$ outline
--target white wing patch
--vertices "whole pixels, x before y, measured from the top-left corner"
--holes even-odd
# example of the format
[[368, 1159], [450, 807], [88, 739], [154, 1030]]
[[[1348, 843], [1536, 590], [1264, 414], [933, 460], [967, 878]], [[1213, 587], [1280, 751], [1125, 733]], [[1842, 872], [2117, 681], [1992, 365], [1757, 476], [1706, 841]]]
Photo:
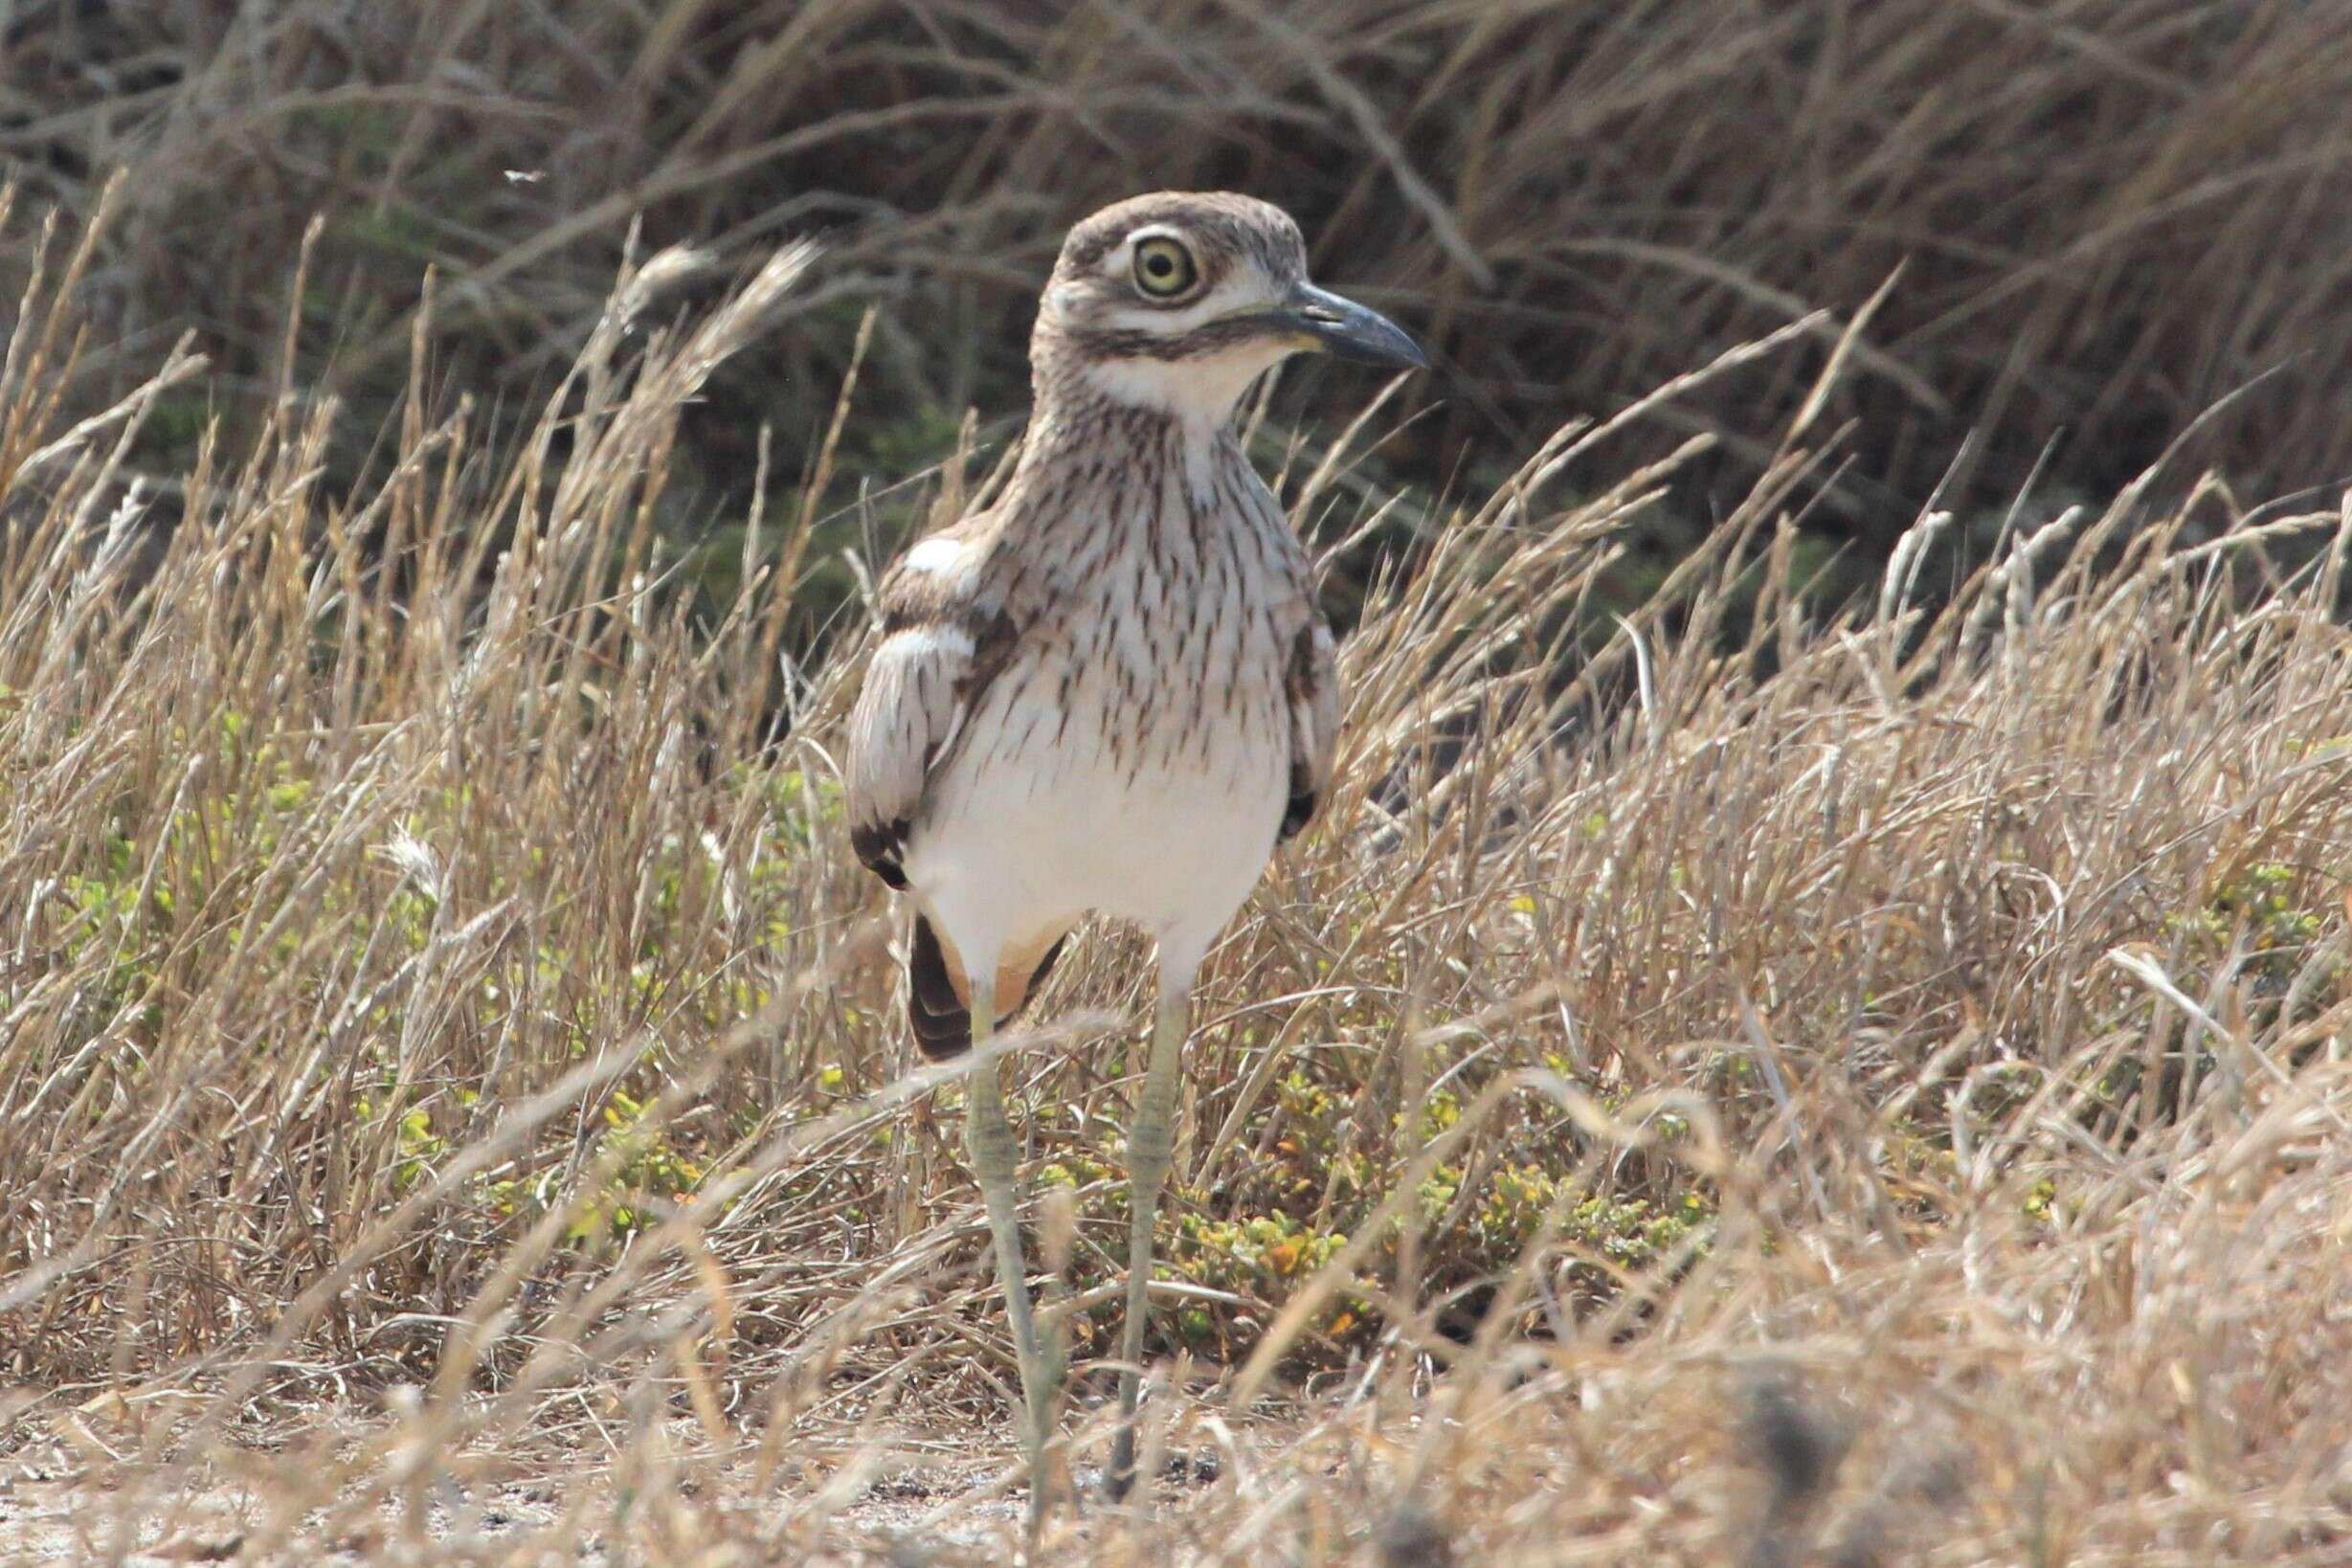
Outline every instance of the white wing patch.
[[885, 634], [875, 651], [850, 718], [844, 771], [852, 840], [861, 861], [894, 886], [904, 886], [897, 856], [920, 810], [930, 772], [962, 731], [969, 707], [1000, 666], [1014, 631], [1002, 609], [980, 593], [989, 546], [988, 514], [981, 513], [911, 546], [883, 576], [878, 608]]
[[1301, 632], [1286, 680], [1291, 722], [1291, 802], [1283, 826], [1286, 840], [1299, 831], [1328, 795], [1333, 774], [1343, 706], [1343, 694], [1337, 669], [1333, 635], [1318, 615]]
[[931, 627], [909, 630], [892, 640], [910, 644], [902, 657], [957, 674], [948, 683], [952, 693], [947, 727], [931, 743], [923, 760], [926, 772], [952, 747], [970, 714], [970, 705], [952, 695], [970, 666], [975, 644], [969, 634], [955, 627]]
[[852, 822], [885, 830], [912, 817], [931, 763], [961, 727], [963, 716], [958, 689], [971, 668], [974, 640], [957, 627], [931, 625], [906, 629], [886, 638], [875, 654], [851, 720], [847, 773]]
[[964, 545], [961, 539], [944, 539], [934, 535], [930, 538], [919, 541], [900, 559], [899, 564], [907, 571], [927, 573], [952, 571], [964, 563]]
[[926, 661], [938, 659], [968, 660], [975, 649], [971, 636], [959, 627], [941, 625], [928, 625], [908, 628], [890, 636], [885, 644], [895, 658], [915, 661]]

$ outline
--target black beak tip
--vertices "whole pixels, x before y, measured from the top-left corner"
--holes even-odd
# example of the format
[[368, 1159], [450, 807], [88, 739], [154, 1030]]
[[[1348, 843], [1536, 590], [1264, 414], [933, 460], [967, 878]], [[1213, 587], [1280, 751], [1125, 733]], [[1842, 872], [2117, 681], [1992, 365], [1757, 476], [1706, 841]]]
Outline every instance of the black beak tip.
[[1345, 330], [1327, 338], [1327, 347], [1334, 356], [1372, 366], [1400, 370], [1428, 369], [1429, 361], [1426, 353], [1411, 336], [1384, 318], [1368, 311], [1348, 325]]
[[1428, 369], [1429, 359], [1420, 345], [1398, 325], [1375, 310], [1307, 284], [1301, 290], [1288, 318], [1317, 343], [1321, 350], [1336, 358], [1398, 370]]
[[1372, 341], [1357, 343], [1353, 352], [1342, 355], [1367, 365], [1401, 371], [1428, 369], [1430, 363], [1425, 352], [1416, 341], [1402, 331], [1391, 328], [1393, 335], [1383, 334]]

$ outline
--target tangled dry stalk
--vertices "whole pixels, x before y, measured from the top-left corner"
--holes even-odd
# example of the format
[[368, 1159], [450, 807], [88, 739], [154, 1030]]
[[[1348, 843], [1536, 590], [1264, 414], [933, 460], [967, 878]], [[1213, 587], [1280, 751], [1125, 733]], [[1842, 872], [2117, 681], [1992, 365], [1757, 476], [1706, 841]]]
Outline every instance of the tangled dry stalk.
[[[1072, 1561], [2340, 1561], [2352, 1532], [2352, 1278], [2344, 845], [2352, 841], [2352, 647], [2336, 616], [2352, 510], [2244, 519], [2208, 486], [2018, 523], [1964, 582], [1910, 581], [1943, 516], [1920, 519], [1874, 602], [1833, 613], [1799, 593], [1793, 528], [1826, 468], [1802, 417], [1707, 547], [1580, 663], [1562, 660], [1627, 527], [1675, 484], [1676, 462], [1613, 472], [1610, 440], [1683, 385], [1598, 428], [1565, 430], [1477, 505], [1418, 513], [1344, 482], [1356, 437], [1285, 464], [1300, 526], [1336, 554], [1404, 518], [1420, 544], [1382, 573], [1345, 657], [1354, 700], [1340, 782], [1319, 828], [1280, 862], [1204, 976], [1162, 1304], [1154, 1495], [1057, 1523], [1044, 1556]], [[482, 451], [472, 408], [435, 409], [424, 370], [370, 482], [339, 496], [319, 480], [334, 409], [282, 392], [250, 454], [213, 444], [168, 493], [124, 482], [119, 461], [159, 397], [206, 374], [184, 351], [97, 419], [56, 427], [87, 245], [56, 239], [0, 370], [0, 1525], [25, 1551], [291, 1561], [1003, 1561], [1010, 1549], [1008, 1372], [973, 1188], [926, 1109], [955, 1075], [915, 1076], [891, 1008], [885, 909], [846, 853], [828, 747], [860, 668], [856, 637], [816, 669], [779, 659], [816, 505], [792, 505], [784, 550], [712, 624], [669, 588], [651, 518], [696, 390], [755, 333], [807, 259], [787, 250], [721, 305], [672, 314], [673, 252], [633, 266], [520, 450]], [[1065, 1328], [1087, 1357], [1099, 1262], [1120, 1246], [1117, 1118], [1137, 973], [1124, 943], [1097, 932], [1054, 987], [1055, 1029], [1012, 1052]], [[935, 479], [940, 510], [988, 482], [963, 454]], [[1082, 1467], [1107, 1434], [1086, 1407], [1069, 1412]]]

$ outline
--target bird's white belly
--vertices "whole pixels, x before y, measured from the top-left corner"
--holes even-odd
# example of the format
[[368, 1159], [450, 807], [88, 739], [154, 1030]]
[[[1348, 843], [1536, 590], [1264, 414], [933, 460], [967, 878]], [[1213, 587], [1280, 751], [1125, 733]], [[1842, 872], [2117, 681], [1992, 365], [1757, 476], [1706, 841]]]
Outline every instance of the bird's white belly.
[[972, 732], [935, 780], [903, 862], [909, 882], [960, 942], [1019, 944], [1038, 931], [1063, 929], [1089, 910], [1134, 922], [1169, 945], [1204, 949], [1226, 925], [1262, 873], [1275, 843], [1288, 791], [1289, 735], [1277, 665], [1254, 660], [1260, 678], [1223, 684], [1185, 683], [1148, 706], [1123, 703], [1115, 664], [1073, 673], [1066, 684], [1051, 666], [999, 682], [969, 720]]

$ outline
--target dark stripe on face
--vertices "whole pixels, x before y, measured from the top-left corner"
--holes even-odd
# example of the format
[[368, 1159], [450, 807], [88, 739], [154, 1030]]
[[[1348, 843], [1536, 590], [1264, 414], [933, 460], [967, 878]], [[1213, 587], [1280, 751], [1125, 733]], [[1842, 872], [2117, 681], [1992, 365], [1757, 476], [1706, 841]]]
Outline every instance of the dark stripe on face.
[[1271, 334], [1266, 320], [1243, 317], [1211, 322], [1176, 335], [1163, 335], [1129, 328], [1074, 328], [1068, 339], [1084, 358], [1090, 360], [1140, 359], [1176, 362], [1216, 355], [1251, 343], [1266, 341]]

